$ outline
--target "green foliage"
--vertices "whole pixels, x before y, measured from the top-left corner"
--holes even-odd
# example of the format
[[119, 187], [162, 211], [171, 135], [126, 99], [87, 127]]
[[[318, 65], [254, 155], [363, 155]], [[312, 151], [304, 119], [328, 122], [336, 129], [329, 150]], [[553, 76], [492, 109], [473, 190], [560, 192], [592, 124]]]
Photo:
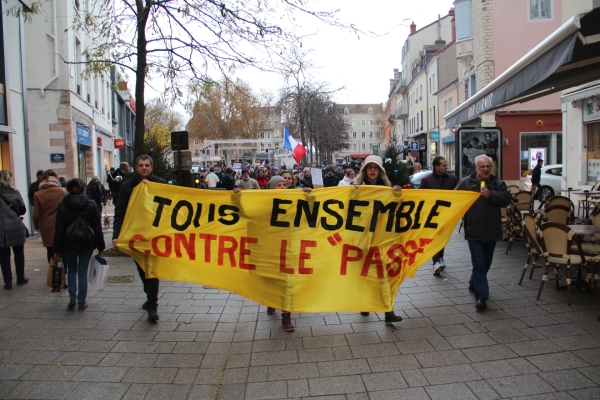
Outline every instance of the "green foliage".
[[398, 138], [396, 135], [392, 135], [388, 140], [384, 157], [384, 167], [387, 175], [393, 185], [397, 185], [402, 187], [406, 187], [405, 185], [413, 186], [410, 183], [410, 171], [400, 159], [400, 151], [398, 148]]

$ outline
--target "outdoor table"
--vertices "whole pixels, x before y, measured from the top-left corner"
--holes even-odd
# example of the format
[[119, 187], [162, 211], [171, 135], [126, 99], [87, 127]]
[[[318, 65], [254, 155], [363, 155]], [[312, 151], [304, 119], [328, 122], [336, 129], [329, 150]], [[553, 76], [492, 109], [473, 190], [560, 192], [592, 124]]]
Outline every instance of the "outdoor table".
[[600, 231], [600, 226], [592, 225], [584, 225], [578, 224], [576, 225], [567, 225], [569, 228], [573, 230], [575, 234], [580, 235], [592, 235], [595, 233], [599, 233]]
[[588, 200], [591, 195], [600, 195], [600, 191], [596, 190], [584, 190], [582, 191], [575, 191], [572, 193], [576, 194], [580, 194], [585, 195], [585, 200], [586, 204], [585, 209], [585, 220], [587, 220], [589, 216], [589, 207], [587, 206]]
[[567, 192], [568, 194], [569, 199], [570, 199], [570, 195], [572, 191], [578, 191], [582, 189], [576, 188], [577, 189], [571, 188], [567, 188], [565, 189], [561, 189], [561, 192]]

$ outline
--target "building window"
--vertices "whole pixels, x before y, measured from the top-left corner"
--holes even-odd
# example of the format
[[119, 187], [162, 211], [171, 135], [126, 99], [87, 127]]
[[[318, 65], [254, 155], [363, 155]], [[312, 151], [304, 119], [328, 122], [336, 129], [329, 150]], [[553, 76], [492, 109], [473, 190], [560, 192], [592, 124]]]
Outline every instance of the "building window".
[[271, 132], [268, 132], [267, 134], [267, 138], [269, 138], [270, 140], [271, 136]]
[[366, 150], [366, 144], [364, 143], [362, 143], [362, 150]]
[[361, 126], [364, 126], [362, 127], [366, 126], [366, 120], [362, 119], [361, 122]]
[[355, 139], [356, 139], [357, 132], [355, 131], [353, 131], [352, 135], [354, 140]]
[[273, 135], [274, 138], [279, 138], [279, 132], [277, 131], [275, 131]]
[[419, 100], [422, 100], [423, 95], [423, 91], [422, 84], [421, 84], [419, 89], [420, 93]]
[[344, 119], [344, 125], [348, 126], [350, 125], [350, 121], [348, 119]]
[[345, 107], [347, 108], [344, 108], [344, 114], [349, 114], [349, 108]]
[[465, 80], [465, 98], [467, 99], [471, 97], [476, 94], [476, 74], [474, 74]]
[[260, 150], [263, 151], [264, 151], [264, 143], [261, 143], [260, 146]]
[[369, 131], [369, 138], [372, 139], [373, 137], [373, 131]]
[[362, 131], [361, 134], [362, 134], [362, 138], [365, 139], [366, 137], [366, 131]]
[[552, 0], [529, 0], [529, 13], [530, 19], [541, 19], [552, 18]]
[[416, 118], [415, 130], [418, 131], [419, 129], [419, 116], [417, 113]]
[[353, 151], [356, 151], [357, 149], [357, 144], [355, 143], [353, 143]]
[[454, 0], [455, 10], [455, 17], [456, 37], [457, 41], [471, 39], [472, 35], [472, 28], [471, 5], [471, 0]]
[[357, 120], [356, 119], [352, 119], [352, 126], [357, 126]]
[[277, 120], [275, 121], [274, 122], [274, 127], [277, 128], [279, 127], [279, 121]]
[[367, 113], [369, 114], [373, 114], [373, 109], [372, 108], [368, 108]]
[[214, 149], [214, 154], [217, 155], [218, 155], [218, 149]]
[[[531, 158], [536, 155], [529, 154], [529, 150], [533, 148], [547, 148], [547, 153], [544, 162], [545, 165], [552, 164], [563, 164], [562, 155], [562, 145], [563, 141], [561, 132], [537, 132], [531, 133], [522, 131], [520, 140], [521, 148], [520, 167], [521, 176], [525, 177], [531, 168]], [[592, 151], [595, 145], [588, 141], [588, 151]], [[490, 139], [492, 143], [499, 141], [492, 133]], [[496, 143], [494, 148], [498, 148], [499, 144]], [[597, 180], [594, 177], [594, 182]]]
[[260, 138], [263, 139], [264, 139], [264, 132], [261, 132], [260, 134]]
[[450, 97], [445, 100], [444, 101], [444, 115], [446, 115], [453, 110], [453, 101], [452, 97]]
[[199, 145], [199, 140], [195, 139], [194, 141], [194, 145], [197, 145], [195, 146]]
[[424, 128], [424, 123], [423, 110], [421, 110], [421, 125], [420, 129], [423, 130]]
[[194, 151], [194, 156], [199, 156], [200, 154], [200, 150], [196, 148]]
[[243, 154], [243, 152], [242, 148], [238, 148], [238, 154], [241, 155]]

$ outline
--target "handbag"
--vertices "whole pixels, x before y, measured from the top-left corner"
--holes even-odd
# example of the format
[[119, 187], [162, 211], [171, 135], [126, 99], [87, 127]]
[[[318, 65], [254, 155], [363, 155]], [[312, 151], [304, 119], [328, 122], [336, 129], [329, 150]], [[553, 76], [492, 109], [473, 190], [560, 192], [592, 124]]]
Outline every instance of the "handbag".
[[[22, 223], [25, 230], [25, 234], [26, 238], [29, 238], [30, 237], [30, 233], [27, 227], [23, 222], [23, 217], [20, 216], [19, 211], [18, 211], [13, 208], [13, 204], [6, 199], [2, 193], [0, 193], [0, 196], [10, 209], [14, 211], [17, 216], [20, 217]], [[23, 206], [24, 208], [24, 203]]]
[[109, 268], [110, 268], [105, 259], [98, 255], [94, 255], [92, 259], [90, 264], [88, 276], [88, 287], [94, 290], [101, 291], [105, 288], [108, 276]]
[[52, 257], [49, 262], [47, 276], [47, 285], [48, 289], [52, 292], [61, 292], [65, 287], [65, 270], [61, 257]]
[[65, 239], [77, 243], [84, 243], [93, 242], [95, 239], [95, 233], [91, 226], [83, 219], [82, 213], [78, 213], [73, 221], [71, 221], [65, 230]]

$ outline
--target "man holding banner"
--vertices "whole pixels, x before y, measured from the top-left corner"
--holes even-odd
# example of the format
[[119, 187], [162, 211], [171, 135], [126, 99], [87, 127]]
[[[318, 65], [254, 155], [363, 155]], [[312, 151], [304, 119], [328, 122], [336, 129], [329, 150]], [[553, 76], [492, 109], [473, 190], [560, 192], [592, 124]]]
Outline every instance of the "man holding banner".
[[[151, 181], [151, 182], [166, 183], [164, 179], [152, 175], [153, 161], [151, 157], [147, 155], [141, 155], [136, 160], [134, 176], [122, 184], [115, 208], [115, 213], [113, 227], [113, 243], [116, 248], [118, 239], [125, 216], [131, 195], [134, 189], [140, 182]], [[157, 311], [157, 305], [159, 285], [159, 279], [155, 278], [150, 278], [146, 279], [145, 273], [136, 260], [136, 266], [144, 287], [144, 290], [147, 296], [147, 300], [142, 307], [148, 312], [148, 320], [155, 323], [159, 318]]]
[[502, 240], [501, 208], [508, 206], [511, 200], [511, 195], [503, 181], [491, 174], [492, 168], [492, 158], [483, 154], [475, 157], [475, 173], [460, 180], [455, 190], [466, 190], [480, 193], [479, 198], [474, 202], [466, 213], [464, 220], [465, 238], [468, 242], [473, 266], [472, 273], [469, 283], [469, 290], [475, 293], [477, 311], [484, 311], [487, 307], [486, 301], [489, 297], [489, 288], [487, 278], [487, 273], [490, 269], [497, 240]]

